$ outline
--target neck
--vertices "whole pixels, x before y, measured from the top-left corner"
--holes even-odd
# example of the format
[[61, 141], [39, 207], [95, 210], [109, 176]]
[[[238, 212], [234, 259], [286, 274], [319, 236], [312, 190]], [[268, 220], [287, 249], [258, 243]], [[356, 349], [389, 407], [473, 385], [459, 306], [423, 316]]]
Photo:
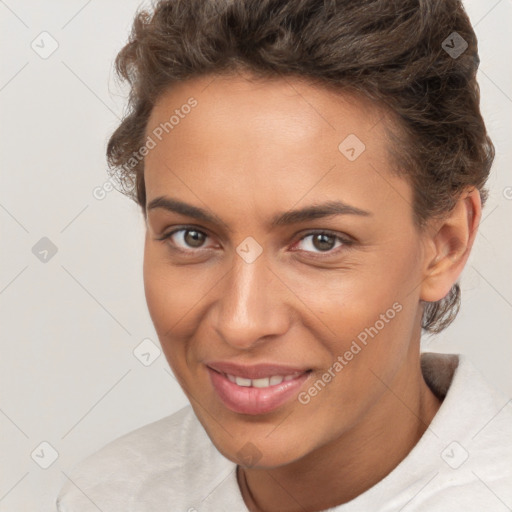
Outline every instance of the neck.
[[238, 467], [238, 482], [246, 504], [251, 512], [311, 512], [325, 509], [348, 502], [375, 485], [392, 471], [407, 455], [420, 439], [440, 407], [441, 401], [433, 394], [424, 381], [419, 364], [414, 365], [415, 371], [411, 373], [409, 364], [396, 377], [392, 383], [383, 383], [387, 388], [382, 399], [361, 422], [338, 438], [300, 459], [284, 466], [270, 469], [244, 468]]

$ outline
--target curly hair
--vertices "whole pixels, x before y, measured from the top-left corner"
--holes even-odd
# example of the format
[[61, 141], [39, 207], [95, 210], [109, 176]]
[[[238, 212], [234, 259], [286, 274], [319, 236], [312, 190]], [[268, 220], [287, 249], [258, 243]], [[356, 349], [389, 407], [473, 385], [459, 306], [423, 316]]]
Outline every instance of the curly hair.
[[[243, 70], [263, 79], [295, 76], [340, 92], [346, 91], [366, 96], [376, 105], [384, 106], [394, 119], [391, 131], [385, 127], [390, 142], [389, 152], [394, 172], [409, 180], [414, 194], [413, 211], [416, 224], [421, 229], [431, 217], [441, 217], [451, 210], [467, 187], [478, 188], [484, 205], [488, 194], [485, 185], [494, 157], [494, 149], [480, 112], [480, 92], [476, 77], [479, 62], [477, 38], [460, 0], [160, 0], [152, 3], [150, 11], [140, 7], [135, 16], [128, 41], [115, 58], [115, 69], [119, 80], [128, 82], [130, 89], [126, 114], [106, 145], [110, 176], [120, 183], [122, 191], [137, 202], [145, 213], [144, 158], [132, 158], [144, 144], [147, 122], [157, 98], [174, 84], [205, 74], [229, 75]], [[440, 332], [453, 321], [460, 308], [461, 287], [457, 282], [441, 301], [423, 303], [422, 329], [432, 333]]]

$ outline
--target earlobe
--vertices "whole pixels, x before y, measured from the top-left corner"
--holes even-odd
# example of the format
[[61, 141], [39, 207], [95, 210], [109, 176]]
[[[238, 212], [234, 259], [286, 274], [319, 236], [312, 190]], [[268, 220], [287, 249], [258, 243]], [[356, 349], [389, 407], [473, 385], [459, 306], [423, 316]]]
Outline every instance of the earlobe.
[[432, 225], [426, 240], [425, 262], [421, 290], [420, 299], [426, 302], [437, 302], [446, 296], [459, 277], [466, 263], [476, 236], [481, 216], [481, 198], [478, 189], [471, 188], [463, 193], [453, 209], [442, 220], [438, 220]]

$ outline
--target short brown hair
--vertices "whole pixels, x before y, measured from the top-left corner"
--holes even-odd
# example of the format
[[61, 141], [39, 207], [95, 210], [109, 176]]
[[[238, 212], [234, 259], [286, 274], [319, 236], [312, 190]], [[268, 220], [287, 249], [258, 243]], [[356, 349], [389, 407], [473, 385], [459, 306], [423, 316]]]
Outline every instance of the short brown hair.
[[[363, 94], [377, 105], [385, 105], [396, 121], [392, 130], [387, 132], [391, 142], [389, 150], [396, 170], [411, 182], [414, 193], [414, 215], [419, 228], [429, 219], [449, 212], [466, 187], [477, 187], [484, 204], [487, 197], [485, 185], [494, 157], [494, 149], [480, 112], [480, 92], [476, 77], [479, 61], [476, 35], [460, 0], [160, 0], [152, 5], [151, 13], [141, 8], [135, 16], [129, 40], [115, 59], [116, 74], [130, 84], [130, 93], [127, 114], [108, 141], [107, 158], [112, 176], [118, 179], [124, 192], [137, 202], [145, 212], [144, 159], [128, 164], [134, 153], [144, 145], [146, 125], [156, 100], [175, 83], [206, 74], [230, 74], [244, 69], [261, 78], [297, 76], [332, 89]], [[440, 332], [453, 321], [460, 307], [460, 287], [457, 282], [446, 297], [437, 302], [425, 304], [421, 326], [428, 332]]]

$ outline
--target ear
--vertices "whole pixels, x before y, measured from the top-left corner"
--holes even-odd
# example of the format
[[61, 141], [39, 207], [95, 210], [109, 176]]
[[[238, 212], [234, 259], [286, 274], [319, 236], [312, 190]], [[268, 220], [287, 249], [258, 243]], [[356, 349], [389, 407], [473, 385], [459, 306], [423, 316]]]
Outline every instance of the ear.
[[481, 198], [478, 189], [471, 188], [465, 190], [451, 212], [441, 220], [436, 220], [426, 229], [425, 240], [425, 253], [423, 277], [421, 288], [420, 299], [426, 302], [437, 302], [446, 296], [459, 277], [466, 263], [476, 236], [478, 227], [481, 217]]

